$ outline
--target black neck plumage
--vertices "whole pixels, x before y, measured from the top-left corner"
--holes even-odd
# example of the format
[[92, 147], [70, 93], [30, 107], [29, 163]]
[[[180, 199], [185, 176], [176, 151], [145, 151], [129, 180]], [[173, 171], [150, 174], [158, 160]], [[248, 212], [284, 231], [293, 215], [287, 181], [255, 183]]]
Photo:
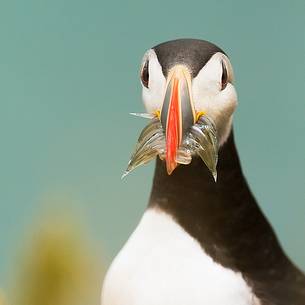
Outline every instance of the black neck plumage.
[[[219, 160], [217, 168], [218, 178], [216, 184], [204, 163], [198, 158], [194, 158], [191, 164], [186, 166], [180, 165], [169, 177], [163, 161], [157, 160], [150, 201], [149, 208], [157, 208], [169, 214], [193, 237], [198, 241], [206, 253], [212, 257], [215, 261], [226, 267], [242, 273], [258, 295], [265, 299], [267, 304], [282, 304], [282, 300], [298, 302], [299, 297], [305, 304], [305, 280], [302, 274], [292, 265], [283, 252], [271, 227], [259, 208], [247, 184], [242, 172], [232, 131], [227, 141], [221, 148], [219, 152]], [[281, 303], [269, 303], [268, 300], [273, 300], [281, 299]]]

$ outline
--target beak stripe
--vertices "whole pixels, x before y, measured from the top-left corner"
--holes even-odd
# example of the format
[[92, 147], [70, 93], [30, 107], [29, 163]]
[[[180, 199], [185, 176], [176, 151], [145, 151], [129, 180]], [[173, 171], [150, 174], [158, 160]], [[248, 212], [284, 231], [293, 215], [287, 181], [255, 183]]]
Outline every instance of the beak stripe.
[[169, 175], [175, 169], [177, 165], [176, 158], [177, 151], [180, 144], [181, 138], [181, 124], [180, 120], [181, 114], [180, 116], [181, 109], [180, 111], [179, 94], [179, 83], [178, 79], [174, 78], [172, 87], [172, 91], [169, 108], [167, 121], [166, 136], [166, 161], [167, 171]]

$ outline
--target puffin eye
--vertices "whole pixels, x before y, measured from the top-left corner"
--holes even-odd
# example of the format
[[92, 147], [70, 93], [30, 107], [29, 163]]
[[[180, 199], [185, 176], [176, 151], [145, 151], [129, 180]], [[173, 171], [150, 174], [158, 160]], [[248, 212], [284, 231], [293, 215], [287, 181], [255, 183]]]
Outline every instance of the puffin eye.
[[224, 90], [226, 87], [228, 83], [228, 75], [226, 67], [224, 62], [222, 60], [222, 71], [221, 86], [221, 90]]
[[144, 87], [148, 88], [149, 78], [149, 69], [148, 60], [147, 60], [144, 65], [141, 72], [141, 81]]

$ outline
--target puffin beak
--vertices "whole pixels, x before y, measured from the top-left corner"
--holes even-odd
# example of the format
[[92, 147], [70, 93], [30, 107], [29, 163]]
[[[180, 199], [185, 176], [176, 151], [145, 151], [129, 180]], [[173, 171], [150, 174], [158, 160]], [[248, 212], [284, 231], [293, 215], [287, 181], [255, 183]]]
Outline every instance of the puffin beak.
[[167, 172], [169, 176], [178, 165], [177, 158], [177, 151], [183, 139], [186, 134], [196, 121], [196, 116], [191, 94], [191, 76], [187, 68], [181, 65], [177, 65], [172, 68], [168, 75], [167, 84], [164, 101], [162, 106], [160, 118], [162, 126], [165, 132], [166, 148], [166, 156], [165, 154]]

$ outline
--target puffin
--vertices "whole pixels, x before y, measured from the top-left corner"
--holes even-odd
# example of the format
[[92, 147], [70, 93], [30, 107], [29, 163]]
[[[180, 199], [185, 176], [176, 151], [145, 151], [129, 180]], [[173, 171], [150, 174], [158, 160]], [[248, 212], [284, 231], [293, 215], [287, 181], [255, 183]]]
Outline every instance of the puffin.
[[[305, 275], [291, 261], [284, 252], [270, 224], [262, 212], [251, 191], [243, 174], [233, 134], [233, 115], [237, 105], [237, 94], [234, 86], [232, 65], [226, 53], [219, 47], [205, 40], [191, 39], [179, 39], [162, 43], [148, 50], [143, 57], [140, 72], [143, 100], [147, 114], [162, 132], [162, 138], [159, 146], [147, 145], [156, 161], [155, 170], [150, 197], [145, 212], [135, 230], [113, 261], [104, 279], [101, 300], [101, 305], [305, 305]], [[186, 139], [193, 138], [196, 130], [202, 131], [201, 137], [206, 140], [188, 147]], [[216, 147], [211, 134], [215, 136], [217, 143]], [[191, 156], [186, 163], [186, 152]]]

